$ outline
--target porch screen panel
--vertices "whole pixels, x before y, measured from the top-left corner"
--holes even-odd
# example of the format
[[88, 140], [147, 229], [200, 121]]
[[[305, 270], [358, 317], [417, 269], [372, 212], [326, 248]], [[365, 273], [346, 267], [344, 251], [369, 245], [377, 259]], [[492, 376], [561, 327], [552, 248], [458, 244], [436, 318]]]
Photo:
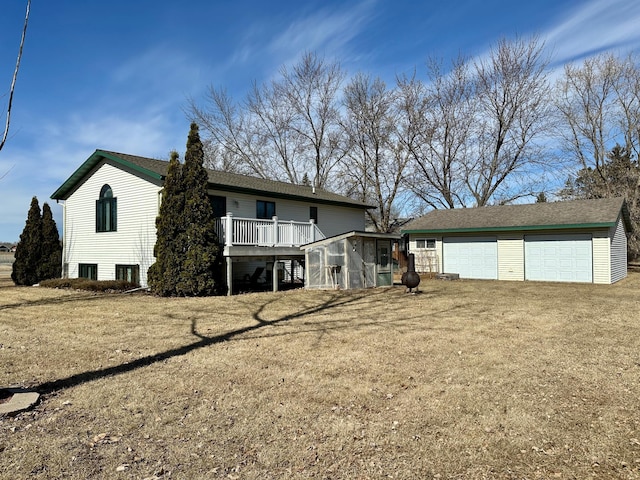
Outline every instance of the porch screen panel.
[[321, 248], [314, 248], [309, 250], [307, 255], [308, 259], [306, 267], [306, 276], [307, 288], [326, 288], [325, 274], [324, 249], [320, 247]]
[[364, 264], [362, 256], [363, 246], [363, 242], [361, 238], [349, 239], [350, 247], [346, 249], [348, 261], [348, 274], [349, 288], [355, 289], [358, 288], [365, 288], [364, 280], [365, 275], [364, 270]]
[[346, 269], [345, 246], [346, 240], [333, 242], [327, 245], [327, 264], [326, 266], [328, 287], [334, 287], [347, 288], [346, 281], [347, 274]]
[[372, 287], [376, 285], [376, 243], [375, 239], [364, 239], [363, 251], [364, 277], [365, 287]]

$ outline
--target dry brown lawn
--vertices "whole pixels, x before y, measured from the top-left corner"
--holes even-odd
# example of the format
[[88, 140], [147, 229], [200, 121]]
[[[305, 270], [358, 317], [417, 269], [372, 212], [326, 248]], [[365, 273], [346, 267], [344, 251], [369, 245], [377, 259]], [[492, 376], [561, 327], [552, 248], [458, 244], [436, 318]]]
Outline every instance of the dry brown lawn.
[[250, 294], [226, 298], [161, 299], [145, 295], [108, 295], [37, 288], [17, 288], [0, 279], [0, 386], [19, 385], [40, 390], [43, 399], [34, 410], [0, 420], [0, 479], [52, 478], [145, 479], [398, 478], [437, 479], [640, 478], [640, 274], [635, 273], [613, 286], [476, 281], [423, 281], [420, 295], [407, 295], [401, 287], [354, 291], [302, 291]]

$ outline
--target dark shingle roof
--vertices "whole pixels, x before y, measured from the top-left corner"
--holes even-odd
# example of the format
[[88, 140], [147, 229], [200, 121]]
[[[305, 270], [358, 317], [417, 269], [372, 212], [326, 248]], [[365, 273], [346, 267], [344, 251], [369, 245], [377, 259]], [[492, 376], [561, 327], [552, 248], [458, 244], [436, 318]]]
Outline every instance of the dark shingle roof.
[[[208, 174], [209, 188], [230, 192], [246, 193], [281, 198], [295, 199], [320, 203], [362, 208], [373, 208], [373, 207], [350, 198], [321, 189], [298, 185], [217, 170], [207, 169]], [[164, 180], [168, 166], [167, 161], [102, 150], [96, 150], [92, 156], [86, 161], [52, 195], [53, 199], [66, 199], [87, 174], [100, 162], [106, 159], [158, 180]]]
[[630, 229], [628, 212], [624, 198], [584, 200], [516, 205], [492, 206], [488, 207], [435, 210], [409, 223], [402, 229], [403, 233], [421, 233], [425, 232], [442, 233], [521, 230], [530, 229], [536, 230], [547, 229], [602, 227], [614, 226], [622, 210], [627, 229]]

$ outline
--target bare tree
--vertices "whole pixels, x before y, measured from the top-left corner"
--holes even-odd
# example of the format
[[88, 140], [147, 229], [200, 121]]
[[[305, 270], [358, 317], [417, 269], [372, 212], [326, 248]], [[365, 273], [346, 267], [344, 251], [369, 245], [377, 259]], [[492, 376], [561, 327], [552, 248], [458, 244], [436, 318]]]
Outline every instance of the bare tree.
[[543, 56], [544, 44], [535, 37], [529, 40], [519, 39], [511, 41], [502, 40], [491, 50], [488, 58], [475, 62], [476, 91], [474, 101], [475, 114], [474, 123], [474, 151], [467, 152], [467, 160], [464, 165], [467, 186], [479, 207], [494, 202], [508, 202], [524, 196], [535, 196], [534, 190], [535, 178], [539, 177], [544, 166], [544, 157], [534, 140], [546, 132], [550, 106], [550, 88], [547, 71], [548, 59]]
[[281, 70], [282, 81], [278, 85], [282, 94], [288, 101], [294, 114], [293, 121], [290, 126], [293, 132], [301, 137], [303, 149], [312, 153], [307, 159], [311, 165], [314, 176], [313, 182], [316, 187], [325, 188], [330, 184], [332, 170], [340, 163], [344, 151], [341, 147], [341, 133], [338, 106], [338, 95], [344, 76], [339, 63], [326, 61], [314, 53], [305, 53], [299, 63], [289, 70], [285, 66]]
[[608, 152], [615, 142], [615, 134], [621, 122], [621, 111], [616, 107], [617, 91], [621, 91], [620, 79], [624, 68], [613, 54], [603, 54], [585, 60], [581, 67], [571, 64], [565, 66], [564, 75], [557, 84], [556, 105], [560, 118], [558, 131], [562, 139], [565, 153], [579, 164], [581, 168], [592, 167], [600, 173], [606, 162]]
[[487, 57], [474, 62], [461, 58], [456, 59], [449, 70], [445, 71], [441, 63], [433, 60], [428, 63], [428, 82], [424, 83], [414, 77], [398, 79], [398, 88], [402, 98], [403, 120], [403, 142], [412, 158], [411, 174], [407, 176], [407, 181], [415, 195], [431, 208], [450, 208], [487, 205], [491, 203], [505, 203], [524, 196], [533, 196], [541, 190], [536, 184], [546, 160], [535, 141], [545, 130], [549, 107], [549, 85], [546, 72], [547, 60], [542, 57], [543, 45], [536, 39], [527, 40], [501, 41], [489, 53]]
[[411, 174], [407, 178], [407, 183], [415, 195], [432, 208], [454, 208], [458, 206], [466, 206], [468, 194], [465, 188], [463, 167], [466, 161], [471, 142], [471, 127], [473, 123], [473, 81], [469, 72], [469, 65], [460, 57], [453, 64], [450, 72], [444, 72], [441, 63], [431, 59], [428, 64], [428, 83], [424, 84], [414, 77], [399, 77], [398, 85], [403, 121], [398, 123], [404, 147], [412, 158]]
[[[26, 10], [25, 17], [17, 59], [8, 95], [4, 132], [0, 141], [0, 151], [4, 146], [8, 136], [10, 124], [14, 92], [20, 65], [26, 34], [30, 10], [31, 0], [28, 0]], [[0, 176], [0, 180], [5, 174]]]
[[581, 66], [569, 64], [565, 66], [564, 76], [560, 79], [557, 86], [556, 105], [559, 114], [558, 131], [562, 139], [565, 153], [569, 159], [577, 163], [581, 169], [592, 168], [603, 180], [606, 176], [604, 169], [610, 152], [617, 145], [623, 146], [625, 151], [637, 158], [640, 153], [640, 72], [636, 56], [630, 55], [625, 58], [618, 58], [614, 54], [608, 53], [586, 59]]
[[391, 232], [396, 212], [395, 201], [400, 192], [405, 169], [410, 158], [399, 142], [396, 125], [399, 115], [394, 92], [388, 90], [384, 82], [378, 78], [372, 80], [368, 75], [358, 74], [352, 79], [343, 92], [343, 102], [345, 111], [343, 123], [344, 133], [348, 148], [342, 166], [347, 194], [362, 201], [375, 205], [378, 209], [366, 212], [378, 232]]
[[205, 108], [200, 108], [193, 99], [190, 100], [188, 112], [191, 120], [199, 124], [203, 130], [207, 132], [208, 137], [204, 143], [206, 156], [205, 165], [210, 168], [215, 168], [240, 173], [255, 174], [265, 177], [259, 155], [254, 146], [255, 142], [251, 136], [251, 129], [247, 127], [248, 122], [248, 115], [243, 107], [236, 104], [224, 89], [217, 89], [212, 86], [208, 90], [206, 98], [207, 104]]
[[213, 157], [208, 164], [258, 176], [300, 184], [305, 176], [312, 174], [315, 187], [327, 187], [332, 173], [344, 154], [341, 142], [338, 106], [338, 94], [343, 77], [339, 64], [326, 62], [314, 54], [308, 53], [292, 68], [282, 67], [278, 78], [262, 85], [255, 84], [242, 102], [236, 104], [223, 89], [210, 88], [207, 97], [207, 105], [203, 108], [199, 107], [194, 100], [190, 101], [189, 114], [208, 134], [208, 151]]
[[247, 99], [247, 107], [250, 117], [251, 137], [259, 147], [260, 161], [263, 162], [261, 176], [283, 180], [299, 185], [308, 167], [305, 163], [304, 148], [304, 139], [300, 133], [293, 128], [296, 121], [297, 111], [289, 100], [288, 93], [280, 84], [273, 82], [262, 87], [254, 86]]
[[563, 190], [558, 193], [564, 198], [605, 198], [621, 196], [626, 199], [633, 227], [628, 237], [628, 256], [632, 258], [640, 256], [640, 170], [638, 166], [640, 146], [640, 69], [636, 56], [632, 54], [624, 58], [619, 58], [608, 52], [585, 60], [581, 66], [571, 65], [565, 66], [564, 76], [558, 81], [556, 103], [559, 114], [558, 130], [561, 136], [567, 157], [577, 166], [576, 172], [570, 175]]

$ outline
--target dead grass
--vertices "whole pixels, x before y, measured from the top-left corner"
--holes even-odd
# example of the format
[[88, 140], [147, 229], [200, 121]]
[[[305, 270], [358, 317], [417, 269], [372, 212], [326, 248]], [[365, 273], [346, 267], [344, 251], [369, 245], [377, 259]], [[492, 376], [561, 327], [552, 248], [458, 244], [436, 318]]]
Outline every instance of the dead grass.
[[423, 281], [419, 295], [406, 295], [400, 287], [360, 291], [298, 291], [200, 299], [161, 299], [149, 296], [108, 295], [37, 288], [16, 288], [0, 280], [0, 386], [18, 384], [43, 391], [43, 401], [33, 411], [0, 420], [0, 478], [174, 478], [363, 478], [640, 478], [640, 274], [612, 286], [476, 281]]

